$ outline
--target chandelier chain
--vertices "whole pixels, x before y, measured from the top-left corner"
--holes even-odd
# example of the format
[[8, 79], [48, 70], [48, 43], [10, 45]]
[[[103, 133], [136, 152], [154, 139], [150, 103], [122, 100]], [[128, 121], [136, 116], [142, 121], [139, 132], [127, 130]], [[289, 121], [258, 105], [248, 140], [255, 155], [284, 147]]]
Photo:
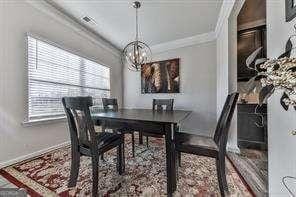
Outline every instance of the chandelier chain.
[[123, 65], [127, 65], [130, 70], [136, 71], [140, 71], [141, 69], [141, 65], [151, 61], [152, 57], [152, 53], [150, 47], [145, 43], [141, 41], [139, 41], [139, 23], [138, 10], [141, 6], [141, 4], [138, 0], [133, 3], [133, 6], [136, 10], [136, 21], [135, 19], [136, 25], [136, 39], [125, 46], [123, 50], [121, 58]]
[[136, 8], [136, 41], [140, 40], [139, 39], [139, 31], [138, 18], [138, 8]]

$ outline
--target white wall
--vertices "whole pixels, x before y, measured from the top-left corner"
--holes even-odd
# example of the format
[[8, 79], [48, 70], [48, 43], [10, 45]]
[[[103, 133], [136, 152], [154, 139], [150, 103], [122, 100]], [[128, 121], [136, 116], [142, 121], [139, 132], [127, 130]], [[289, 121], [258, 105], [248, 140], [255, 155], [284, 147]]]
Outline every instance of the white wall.
[[[51, 12], [46, 13], [38, 9], [25, 1], [0, 1], [0, 100], [0, 165], [8, 161], [64, 142], [69, 140], [67, 128], [65, 122], [37, 126], [25, 127], [21, 125], [26, 116], [27, 95], [26, 44], [26, 32], [34, 33], [40, 36], [72, 50], [78, 53], [111, 67], [111, 86], [112, 96], [119, 98], [120, 104], [122, 99], [122, 71], [119, 57], [115, 55], [117, 51], [109, 45], [110, 50], [100, 45], [96, 39], [91, 39], [91, 35], [78, 28], [65, 17], [50, 7]], [[42, 1], [34, 1], [38, 4]], [[102, 41], [101, 43], [108, 45]]]
[[[222, 7], [218, 23], [216, 28], [217, 36], [217, 118], [219, 117], [221, 112], [228, 93], [236, 91], [237, 78], [236, 77], [236, 48], [234, 44], [233, 46], [233, 41], [236, 40], [236, 20], [235, 15], [238, 15], [237, 11], [241, 5], [241, 1], [224, 1]], [[235, 111], [232, 121], [229, 133], [228, 144], [228, 150], [235, 152], [239, 151], [237, 144], [237, 116]]]
[[[268, 162], [269, 184], [269, 196], [273, 197], [284, 196], [289, 196], [281, 181], [282, 177], [288, 175], [296, 177], [296, 156], [295, 152], [296, 148], [296, 136], [291, 136], [291, 131], [296, 128], [296, 110], [284, 111], [279, 102], [281, 94], [278, 92], [270, 98], [268, 104]], [[296, 19], [290, 22], [285, 22], [285, 1], [281, 1], [267, 0], [267, 49], [268, 57], [275, 58], [284, 52], [286, 42], [290, 35], [296, 34], [293, 26], [296, 22]], [[287, 181], [294, 194], [296, 194], [296, 182]]]
[[162, 60], [174, 58], [180, 58], [180, 63], [181, 93], [177, 94], [141, 94], [141, 85], [140, 72], [135, 72], [129, 71], [126, 67], [124, 70], [124, 106], [131, 108], [152, 108], [152, 98], [175, 98], [175, 109], [181, 109], [192, 110], [193, 112], [189, 119], [187, 119], [182, 127], [183, 130], [197, 133], [198, 131], [209, 135], [209, 129], [215, 127], [216, 119], [216, 42], [212, 41], [207, 43], [181, 48], [157, 54], [154, 54], [153, 60]]
[[228, 93], [228, 20], [224, 20], [221, 31], [217, 38], [217, 117], [218, 119], [220, 113], [221, 113], [223, 106], [224, 103]]
[[[245, 1], [246, 0], [236, 0], [233, 7], [229, 17], [228, 20], [228, 62], [228, 89], [229, 93], [238, 91], [237, 88], [237, 18], [242, 7]], [[228, 145], [229, 149], [230, 149], [235, 152], [239, 152], [239, 149], [237, 143], [237, 132], [238, 134], [237, 128], [238, 130], [237, 121], [237, 110], [236, 108], [233, 117], [232, 122], [230, 127]]]

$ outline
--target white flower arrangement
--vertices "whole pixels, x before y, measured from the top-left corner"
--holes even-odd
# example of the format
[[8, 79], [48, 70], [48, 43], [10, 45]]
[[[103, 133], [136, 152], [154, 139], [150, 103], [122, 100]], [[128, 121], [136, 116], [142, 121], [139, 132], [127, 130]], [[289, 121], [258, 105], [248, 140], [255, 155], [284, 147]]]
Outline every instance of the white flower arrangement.
[[247, 93], [251, 92], [256, 86], [254, 81], [260, 79], [260, 83], [259, 100], [259, 105], [260, 105], [269, 98], [276, 89], [281, 89], [284, 91], [281, 100], [281, 104], [285, 110], [288, 110], [289, 106], [293, 106], [296, 111], [296, 58], [284, 57], [277, 59], [273, 59], [269, 60], [264, 58], [256, 60], [254, 68], [250, 66], [254, 61], [259, 52], [260, 52], [261, 48], [259, 48], [250, 55], [246, 62], [248, 68], [255, 70], [257, 73], [257, 75], [248, 81], [247, 86]]

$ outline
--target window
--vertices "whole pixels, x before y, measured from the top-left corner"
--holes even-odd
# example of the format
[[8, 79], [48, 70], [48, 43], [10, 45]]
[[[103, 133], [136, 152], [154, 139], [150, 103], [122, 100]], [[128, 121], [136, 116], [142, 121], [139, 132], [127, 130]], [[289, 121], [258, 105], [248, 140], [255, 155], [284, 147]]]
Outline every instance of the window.
[[31, 36], [28, 36], [28, 117], [28, 121], [32, 121], [41, 119], [56, 118], [64, 117], [64, 110], [61, 102], [61, 98], [67, 96], [92, 96], [95, 105], [101, 105], [101, 97], [110, 97], [110, 69], [97, 63], [76, 55], [67, 51]]

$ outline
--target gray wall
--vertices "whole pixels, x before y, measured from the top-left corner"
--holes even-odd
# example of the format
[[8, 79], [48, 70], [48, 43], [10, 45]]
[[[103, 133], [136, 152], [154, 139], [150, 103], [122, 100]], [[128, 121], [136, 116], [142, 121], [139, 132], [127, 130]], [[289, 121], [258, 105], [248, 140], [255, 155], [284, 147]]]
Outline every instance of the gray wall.
[[[289, 194], [282, 184], [282, 177], [287, 176], [287, 175], [296, 177], [296, 156], [295, 152], [296, 148], [296, 136], [291, 136], [291, 131], [296, 129], [296, 114], [295, 110], [284, 111], [279, 102], [281, 94], [280, 92], [276, 92], [268, 101], [268, 162], [269, 184], [269, 193], [271, 197], [285, 196], [289, 196]], [[290, 22], [285, 22], [285, 1], [277, 1], [267, 0], [267, 49], [268, 57], [275, 58], [284, 52], [285, 44], [289, 37], [296, 34], [293, 26], [296, 22], [296, 18]], [[288, 181], [288, 185], [296, 195], [296, 185], [295, 181]]]
[[[0, 148], [1, 152], [0, 159], [0, 165], [10, 160], [51, 147], [69, 140], [67, 128], [65, 122], [37, 126], [25, 127], [21, 124], [24, 120], [26, 116], [27, 96], [27, 80], [26, 57], [26, 33], [31, 32], [76, 52], [111, 67], [111, 94], [119, 99], [121, 104], [122, 92], [122, 71], [119, 57], [110, 52], [105, 48], [98, 45], [94, 40], [87, 39], [88, 35], [81, 30], [74, 28], [65, 17], [58, 13], [51, 15], [54, 11], [49, 13], [45, 13], [36, 8], [24, 1], [0, 1], [0, 65]], [[65, 18], [64, 22], [58, 18]], [[36, 3], [41, 1], [35, 1]]]
[[182, 129], [191, 132], [201, 132], [205, 134], [209, 134], [209, 130], [215, 126], [216, 120], [216, 41], [210, 42], [183, 48], [172, 50], [154, 55], [153, 60], [163, 60], [173, 58], [180, 58], [180, 62], [181, 94], [141, 94], [141, 84], [140, 73], [130, 71], [126, 68], [124, 68], [124, 106], [130, 108], [152, 108], [152, 98], [175, 98], [175, 109], [182, 109], [191, 110], [194, 112], [187, 121], [182, 125]]

